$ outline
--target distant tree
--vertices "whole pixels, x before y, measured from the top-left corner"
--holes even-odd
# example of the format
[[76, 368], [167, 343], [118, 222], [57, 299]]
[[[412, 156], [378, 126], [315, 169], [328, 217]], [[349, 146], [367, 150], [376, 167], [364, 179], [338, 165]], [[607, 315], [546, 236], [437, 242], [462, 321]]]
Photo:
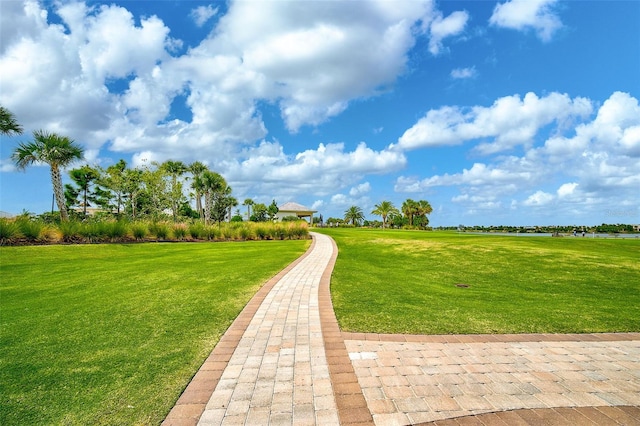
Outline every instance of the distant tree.
[[348, 224], [350, 223], [355, 226], [360, 226], [365, 218], [363, 211], [360, 207], [353, 205], [347, 209], [344, 213], [344, 221]]
[[428, 215], [432, 213], [433, 210], [429, 202], [425, 200], [419, 200], [417, 203], [416, 215], [415, 220], [415, 225], [425, 229], [429, 223]]
[[272, 200], [272, 203], [268, 206], [267, 210], [268, 216], [271, 221], [275, 220], [277, 214], [279, 210], [279, 209], [275, 200]]
[[243, 203], [242, 205], [247, 206], [247, 220], [250, 220], [251, 214], [251, 206], [253, 206], [255, 204], [253, 200], [250, 198], [246, 198]]
[[200, 217], [204, 217], [202, 205], [202, 195], [204, 191], [204, 187], [203, 183], [202, 178], [203, 173], [209, 169], [202, 163], [197, 161], [189, 165], [189, 171], [193, 177], [191, 187], [195, 192], [196, 209]]
[[169, 174], [171, 183], [169, 193], [169, 200], [171, 204], [171, 208], [174, 222], [177, 220], [178, 211], [180, 203], [183, 201], [184, 197], [182, 190], [182, 183], [178, 182], [178, 178], [188, 171], [187, 167], [183, 162], [179, 161], [168, 160], [161, 164], [161, 167], [164, 171]]
[[125, 202], [126, 192], [126, 186], [125, 171], [128, 164], [122, 159], [116, 163], [106, 168], [106, 170], [100, 170], [100, 177], [98, 183], [100, 188], [97, 192], [97, 196], [96, 203], [106, 210], [111, 211], [115, 210], [118, 215], [120, 214]]
[[226, 180], [218, 173], [206, 170], [208, 171], [202, 172], [202, 182], [204, 190], [205, 200], [205, 223], [210, 223], [212, 219], [212, 214], [214, 206], [214, 202], [217, 195], [227, 187]]
[[253, 211], [250, 220], [254, 222], [262, 222], [267, 221], [268, 217], [268, 210], [266, 205], [262, 203], [254, 203], [253, 207]]
[[9, 135], [23, 134], [23, 129], [16, 119], [13, 113], [4, 107], [0, 106], [0, 134]]
[[408, 221], [409, 226], [414, 226], [414, 217], [418, 212], [418, 203], [411, 199], [407, 199], [402, 206], [402, 211]]
[[20, 143], [13, 153], [12, 158], [18, 169], [24, 170], [28, 166], [38, 162], [43, 162], [49, 164], [52, 183], [55, 197], [60, 213], [62, 221], [68, 221], [68, 215], [65, 200], [61, 174], [61, 169], [82, 158], [84, 153], [83, 148], [75, 143], [71, 138], [39, 130], [33, 132], [33, 141], [26, 143]]
[[94, 186], [100, 177], [99, 171], [87, 165], [81, 167], [76, 169], [70, 170], [69, 175], [73, 183], [65, 185], [65, 198], [67, 203], [67, 207], [80, 206], [83, 208], [83, 215], [86, 216], [89, 204], [96, 201], [97, 197]]
[[381, 203], [374, 206], [375, 208], [371, 213], [378, 216], [382, 216], [382, 227], [384, 230], [387, 219], [390, 215], [399, 213], [398, 209], [394, 206], [392, 202], [388, 201], [382, 201]]

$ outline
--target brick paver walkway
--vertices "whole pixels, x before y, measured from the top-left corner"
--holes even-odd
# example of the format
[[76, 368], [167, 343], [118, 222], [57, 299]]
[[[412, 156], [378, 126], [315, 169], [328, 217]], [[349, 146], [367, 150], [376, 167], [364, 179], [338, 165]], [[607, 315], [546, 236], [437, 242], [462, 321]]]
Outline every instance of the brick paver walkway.
[[329, 291], [330, 274], [337, 255], [335, 243], [329, 237], [313, 233], [314, 241], [308, 252], [263, 286], [225, 334], [164, 421], [163, 425], [407, 425], [411, 424], [546, 425], [640, 425], [640, 334], [427, 336], [385, 335], [340, 332], [335, 318]]

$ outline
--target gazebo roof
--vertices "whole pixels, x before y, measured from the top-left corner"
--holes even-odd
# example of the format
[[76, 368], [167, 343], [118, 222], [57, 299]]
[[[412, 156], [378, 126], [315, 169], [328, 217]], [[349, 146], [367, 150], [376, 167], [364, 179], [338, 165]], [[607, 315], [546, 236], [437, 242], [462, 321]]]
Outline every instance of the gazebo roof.
[[305, 213], [313, 212], [317, 212], [316, 210], [312, 210], [304, 206], [294, 202], [288, 202], [279, 207], [279, 211], [290, 212], [307, 212]]

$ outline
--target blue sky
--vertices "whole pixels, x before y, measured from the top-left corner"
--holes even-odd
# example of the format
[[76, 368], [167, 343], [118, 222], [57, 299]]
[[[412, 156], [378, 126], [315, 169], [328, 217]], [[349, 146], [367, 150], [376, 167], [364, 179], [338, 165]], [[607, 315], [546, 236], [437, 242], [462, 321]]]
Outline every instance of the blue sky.
[[433, 226], [640, 223], [640, 2], [520, 0], [502, 1], [289, 1], [285, 0], [211, 2], [189, 1], [38, 2], [0, 1], [0, 104], [12, 111], [26, 130], [25, 136], [3, 137], [0, 146], [0, 210], [13, 213], [48, 211], [51, 207], [51, 186], [47, 167], [33, 167], [24, 172], [16, 171], [9, 158], [15, 146], [39, 128], [69, 136], [85, 147], [87, 163], [106, 167], [122, 158], [132, 166], [171, 159], [188, 163], [198, 160], [224, 175], [239, 200], [250, 198], [263, 203], [295, 201], [318, 210], [324, 217], [342, 217], [348, 206], [359, 205], [368, 214], [380, 201], [390, 200], [398, 207], [408, 198], [428, 200], [435, 210], [430, 217]]

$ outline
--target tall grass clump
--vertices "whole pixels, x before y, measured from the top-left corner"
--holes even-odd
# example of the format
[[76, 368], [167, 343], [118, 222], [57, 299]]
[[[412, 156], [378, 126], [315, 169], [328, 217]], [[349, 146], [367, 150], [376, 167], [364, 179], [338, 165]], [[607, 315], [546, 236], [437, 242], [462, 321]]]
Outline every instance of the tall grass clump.
[[14, 221], [2, 218], [0, 221], [0, 245], [5, 245], [13, 243], [22, 236], [18, 225]]
[[191, 238], [197, 240], [203, 239], [206, 238], [204, 225], [202, 223], [198, 222], [199, 223], [194, 223], [188, 226], [188, 232]]
[[145, 223], [134, 223], [131, 227], [131, 232], [134, 238], [139, 241], [144, 240], [147, 236], [149, 231]]
[[45, 226], [42, 222], [33, 220], [26, 218], [28, 219], [19, 219], [14, 222], [18, 227], [21, 234], [27, 241], [32, 242], [37, 242], [41, 240], [44, 235]]
[[151, 234], [156, 236], [157, 239], [164, 240], [168, 239], [170, 234], [170, 230], [168, 224], [161, 222], [154, 222], [149, 225], [148, 229]]
[[184, 240], [187, 235], [188, 231], [188, 229], [187, 225], [182, 223], [178, 223], [173, 226], [173, 234], [174, 238], [181, 241]]
[[63, 242], [79, 242], [81, 237], [80, 232], [81, 224], [77, 222], [73, 221], [67, 221], [61, 222], [58, 226], [58, 230], [60, 235]]

